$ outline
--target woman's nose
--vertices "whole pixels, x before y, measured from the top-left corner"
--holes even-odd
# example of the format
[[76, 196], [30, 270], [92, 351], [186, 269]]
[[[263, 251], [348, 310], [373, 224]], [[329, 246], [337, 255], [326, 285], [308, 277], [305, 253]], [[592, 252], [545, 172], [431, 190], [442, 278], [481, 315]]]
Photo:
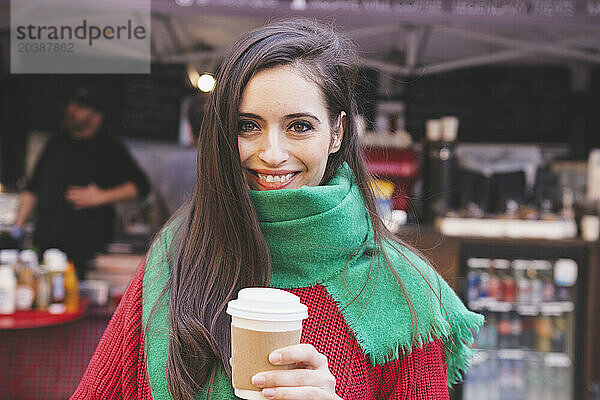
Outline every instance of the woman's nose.
[[266, 133], [263, 138], [258, 156], [262, 161], [269, 165], [276, 166], [281, 164], [289, 158], [286, 146], [286, 140], [280, 132], [273, 130]]

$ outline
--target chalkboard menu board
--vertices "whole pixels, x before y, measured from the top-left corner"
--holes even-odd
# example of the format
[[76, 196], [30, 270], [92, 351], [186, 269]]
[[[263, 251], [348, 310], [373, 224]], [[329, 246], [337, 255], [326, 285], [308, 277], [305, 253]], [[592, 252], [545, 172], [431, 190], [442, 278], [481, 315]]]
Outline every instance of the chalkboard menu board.
[[170, 141], [178, 141], [179, 111], [180, 103], [186, 92], [186, 80], [185, 67], [178, 65], [153, 65], [151, 74], [137, 75], [11, 75], [11, 107], [18, 116], [19, 130], [26, 131], [33, 129], [56, 131], [69, 93], [75, 87], [86, 86], [103, 97], [107, 128], [114, 134], [118, 136]]
[[176, 141], [178, 137], [179, 109], [184, 92], [185, 69], [181, 66], [165, 66], [153, 65], [151, 75], [136, 75], [124, 76], [122, 81], [121, 114], [121, 131], [123, 135], [141, 138]]
[[407, 130], [413, 134], [418, 141], [424, 134], [426, 120], [449, 115], [457, 116], [460, 121], [458, 139], [463, 142], [520, 142], [569, 143], [569, 99], [570, 95], [569, 70], [565, 67], [496, 67], [476, 68], [437, 75], [427, 76], [412, 80], [407, 85]]

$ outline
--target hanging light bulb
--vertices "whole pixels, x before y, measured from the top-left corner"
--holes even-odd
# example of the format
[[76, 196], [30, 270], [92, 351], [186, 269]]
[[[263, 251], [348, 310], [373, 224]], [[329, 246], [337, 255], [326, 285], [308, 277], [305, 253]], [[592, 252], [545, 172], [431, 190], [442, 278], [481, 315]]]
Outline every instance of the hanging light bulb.
[[209, 92], [213, 90], [216, 82], [214, 77], [210, 74], [205, 73], [199, 77], [197, 81], [197, 88], [204, 92]]

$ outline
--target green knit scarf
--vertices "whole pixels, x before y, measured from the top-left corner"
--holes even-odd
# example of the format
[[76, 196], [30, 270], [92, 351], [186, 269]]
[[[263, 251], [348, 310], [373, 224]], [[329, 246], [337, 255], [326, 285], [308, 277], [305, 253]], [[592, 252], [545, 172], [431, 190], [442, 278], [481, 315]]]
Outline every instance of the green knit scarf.
[[[263, 233], [269, 246], [273, 267], [270, 286], [278, 288], [296, 288], [322, 284], [334, 300], [362, 349], [374, 365], [381, 365], [439, 338], [444, 341], [447, 359], [448, 384], [460, 382], [462, 372], [467, 368], [472, 351], [469, 347], [473, 340], [473, 333], [483, 322], [483, 316], [468, 311], [452, 289], [425, 261], [405, 247], [395, 243], [384, 243], [384, 249], [411, 302], [406, 300], [399, 284], [373, 239], [373, 233], [363, 200], [349, 167], [345, 164], [340, 167], [337, 175], [327, 185], [297, 189], [266, 191], [250, 191]], [[159, 300], [159, 295], [168, 277], [169, 270], [165, 256], [172, 237], [173, 226], [166, 227], [148, 255], [144, 277], [143, 300], [143, 323], [147, 324], [152, 306], [157, 300], [161, 301], [146, 332], [147, 364], [154, 399], [168, 399], [165, 370], [168, 345], [168, 300], [165, 295]], [[216, 377], [211, 399], [235, 399], [228, 376], [221, 370]], [[196, 398], [207, 398], [205, 389]]]

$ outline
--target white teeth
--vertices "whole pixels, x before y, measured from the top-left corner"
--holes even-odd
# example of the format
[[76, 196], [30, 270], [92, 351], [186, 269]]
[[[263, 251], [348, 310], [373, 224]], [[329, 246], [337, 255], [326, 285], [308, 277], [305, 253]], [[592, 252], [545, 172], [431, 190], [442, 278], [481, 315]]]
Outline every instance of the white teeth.
[[273, 175], [257, 174], [259, 178], [263, 181], [270, 183], [283, 183], [289, 181], [294, 175], [294, 173], [290, 173], [286, 175]]

